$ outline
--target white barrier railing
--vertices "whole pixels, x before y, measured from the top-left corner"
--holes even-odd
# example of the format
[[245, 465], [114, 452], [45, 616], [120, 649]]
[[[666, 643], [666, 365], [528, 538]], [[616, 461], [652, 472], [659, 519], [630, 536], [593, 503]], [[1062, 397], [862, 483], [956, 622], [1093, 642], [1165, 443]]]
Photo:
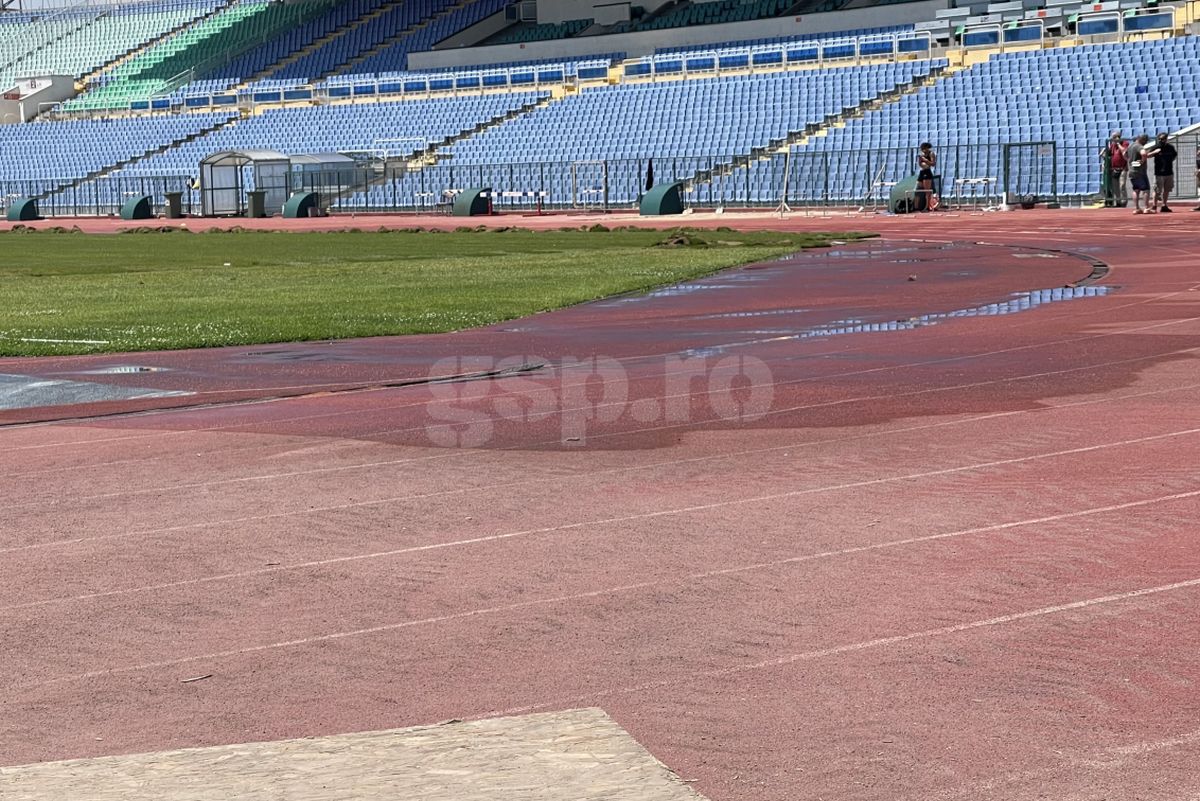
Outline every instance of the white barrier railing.
[[[998, 48], [1002, 53], [1007, 47], [1026, 46], [1036, 43], [1039, 47], [1044, 46], [1046, 36], [1044, 19], [1026, 19], [1017, 21], [990, 23], [965, 27], [960, 38], [962, 47], [966, 49], [979, 48]], [[972, 36], [976, 37], [989, 33], [995, 33], [995, 40], [971, 41]], [[1022, 32], [1037, 29], [1037, 36], [1025, 36]]]
[[[1169, 6], [1129, 10], [1116, 10], [1084, 13], [1077, 16], [1075, 29], [1076, 35], [1083, 37], [1115, 37], [1115, 41], [1128, 41], [1148, 33], [1172, 31], [1178, 27], [1177, 8]], [[1103, 29], [1095, 30], [1096, 25]]]
[[800, 40], [769, 45], [660, 53], [625, 62], [624, 77], [636, 79], [652, 79], [662, 76], [677, 77], [681, 75], [767, 70], [790, 66], [833, 63], [854, 64], [868, 59], [897, 58], [907, 55], [929, 57], [933, 47], [933, 37], [929, 31], [907, 31], [893, 33], [823, 39]]

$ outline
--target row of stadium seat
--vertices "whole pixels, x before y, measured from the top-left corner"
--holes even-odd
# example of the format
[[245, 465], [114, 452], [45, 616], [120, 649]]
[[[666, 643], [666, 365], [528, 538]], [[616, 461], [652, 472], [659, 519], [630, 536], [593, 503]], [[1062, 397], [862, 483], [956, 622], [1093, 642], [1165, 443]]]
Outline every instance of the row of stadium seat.
[[399, 33], [408, 31], [420, 22], [444, 11], [453, 4], [453, 0], [405, 0], [405, 2], [392, 2], [383, 4], [381, 12], [361, 24], [355, 25], [342, 35], [327, 41], [312, 51], [290, 64], [269, 73], [266, 77], [283, 78], [316, 78], [325, 76], [340, 67], [365, 50], [379, 45]]
[[6, 155], [0, 167], [0, 179], [11, 181], [46, 179], [59, 183], [77, 179], [174, 141], [180, 140], [231, 118], [231, 114], [192, 114], [155, 117], [147, 119], [75, 120], [64, 122], [41, 122], [24, 125], [0, 125], [0, 151]]
[[64, 104], [67, 110], [124, 107], [132, 100], [149, 97], [171, 86], [171, 81], [200, 65], [205, 65], [229, 52], [238, 52], [252, 42], [271, 37], [317, 11], [321, 3], [303, 0], [293, 3], [272, 2], [268, 0], [243, 0], [147, 49], [105, 75], [96, 88]]
[[6, 88], [20, 76], [44, 74], [62, 74], [78, 77], [146, 44], [189, 21], [211, 12], [223, 0], [167, 0], [109, 7], [91, 6], [84, 9], [66, 9], [40, 20], [29, 15], [0, 15], [0, 65], [10, 65], [0, 70], [0, 83]]
[[591, 26], [595, 20], [591, 18], [570, 20], [559, 23], [547, 23], [513, 26], [487, 40], [488, 45], [508, 44], [549, 40], [566, 38], [576, 35]]
[[260, 44], [236, 57], [226, 64], [220, 65], [204, 76], [217, 89], [223, 89], [259, 74], [291, 55], [308, 47], [318, 40], [331, 34], [382, 7], [390, 0], [349, 0], [345, 2], [331, 2], [323, 12], [278, 36]]
[[752, 20], [780, 15], [795, 5], [795, 0], [712, 0], [708, 2], [689, 3], [643, 22], [638, 22], [633, 26], [633, 30], [655, 30], [692, 25], [716, 24]]
[[[1000, 144], [1017, 141], [1055, 141], [1060, 193], [1079, 196], [1096, 190], [1095, 148], [1113, 126], [1132, 131], [1177, 130], [1191, 124], [1200, 102], [1200, 38], [1185, 38], [1002, 54], [858, 117], [797, 149], [798, 160], [815, 153], [828, 160], [821, 191], [828, 197], [861, 197], [883, 153], [927, 139], [942, 147], [990, 145], [988, 160], [964, 156], [944, 165], [946, 180], [1000, 174]], [[371, 190], [408, 193], [469, 170], [516, 169], [507, 190], [532, 192], [541, 178], [529, 164], [665, 159], [700, 170], [744, 154], [923, 75], [945, 62], [916, 61], [607, 86], [585, 89], [442, 149], [442, 162], [411, 177], [412, 184]], [[136, 163], [127, 173], [193, 175], [200, 159], [214, 150], [268, 148], [288, 153], [373, 150], [381, 140], [403, 140], [410, 151], [470, 129], [545, 97], [537, 92], [505, 92], [487, 95], [270, 110]], [[77, 178], [202, 130], [229, 115], [183, 115], [105, 123], [40, 123], [16, 128], [28, 141], [6, 132], [0, 144], [16, 156], [0, 168], [0, 179]], [[731, 200], [763, 200], [750, 194], [779, 180], [773, 164], [755, 161], [703, 186], [700, 192], [732, 193]], [[907, 155], [886, 169], [910, 170]]]
[[[1097, 192], [1096, 149], [1112, 129], [1121, 128], [1127, 134], [1179, 130], [1195, 122], [1200, 103], [1200, 38], [1184, 37], [1173, 39], [1003, 54], [852, 122], [815, 143], [813, 148], [837, 153], [926, 141], [952, 144], [1027, 141], [1055, 141], [1061, 177], [1060, 193], [1077, 196]], [[975, 167], [981, 175], [1000, 176], [1003, 167], [997, 161]], [[960, 177], [943, 161], [947, 181]], [[998, 160], [1000, 148], [990, 150]]]
[[837, 37], [857, 37], [896, 33], [913, 30], [911, 25], [898, 25], [855, 29], [832, 33], [819, 33], [778, 37], [736, 40], [715, 44], [664, 47], [655, 49], [655, 55], [682, 54], [700, 52], [712, 52], [718, 54], [734, 50], [769, 45], [778, 45], [818, 39], [827, 39]]
[[874, 96], [929, 72], [931, 61], [903, 63], [648, 84], [619, 85], [582, 92], [535, 113], [455, 145], [449, 152], [456, 163], [480, 164], [511, 159], [561, 161], [628, 158], [652, 156], [696, 156], [744, 152]]
[[470, 129], [480, 122], [503, 116], [539, 100], [545, 93], [519, 92], [363, 105], [308, 107], [272, 110], [229, 126], [203, 138], [141, 161], [126, 172], [133, 174], [158, 175], [194, 175], [201, 160], [211, 153], [224, 150], [267, 149], [289, 154], [386, 151], [393, 154], [408, 153], [423, 149], [425, 142], [436, 142]]
[[511, 0], [466, 0], [456, 6], [452, 6], [442, 15], [435, 17], [428, 25], [418, 26], [411, 32], [381, 47], [378, 52], [363, 60], [354, 67], [355, 72], [380, 72], [406, 70], [408, 65], [407, 57], [409, 53], [430, 50], [437, 43], [503, 9]]

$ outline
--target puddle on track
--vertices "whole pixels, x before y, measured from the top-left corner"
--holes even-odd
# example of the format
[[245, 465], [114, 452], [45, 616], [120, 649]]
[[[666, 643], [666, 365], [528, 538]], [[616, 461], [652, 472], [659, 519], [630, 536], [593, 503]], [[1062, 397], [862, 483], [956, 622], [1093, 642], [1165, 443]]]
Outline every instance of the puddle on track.
[[[850, 318], [771, 336], [714, 346], [693, 349], [683, 352], [689, 356], [712, 356], [719, 355], [733, 348], [770, 343], [802, 340], [862, 333], [885, 333], [907, 331], [934, 325], [946, 320], [958, 318], [1004, 316], [1031, 310], [1047, 304], [1108, 295], [1114, 288], [1104, 285], [1083, 286], [1046, 289], [1015, 293], [1007, 300], [950, 311], [925, 314], [901, 320], [878, 321]], [[744, 333], [756, 334], [765, 332], [751, 331]]]

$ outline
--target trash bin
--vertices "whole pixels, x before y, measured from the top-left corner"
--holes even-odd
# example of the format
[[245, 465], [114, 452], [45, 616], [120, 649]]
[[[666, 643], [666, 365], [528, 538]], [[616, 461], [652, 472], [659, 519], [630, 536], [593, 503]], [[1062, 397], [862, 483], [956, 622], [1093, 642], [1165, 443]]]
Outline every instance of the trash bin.
[[247, 192], [247, 217], [252, 218], [263, 218], [267, 216], [265, 209], [265, 200], [266, 192], [262, 190], [253, 190]]
[[166, 217], [169, 219], [179, 219], [183, 217], [182, 206], [182, 192], [165, 192], [166, 208]]

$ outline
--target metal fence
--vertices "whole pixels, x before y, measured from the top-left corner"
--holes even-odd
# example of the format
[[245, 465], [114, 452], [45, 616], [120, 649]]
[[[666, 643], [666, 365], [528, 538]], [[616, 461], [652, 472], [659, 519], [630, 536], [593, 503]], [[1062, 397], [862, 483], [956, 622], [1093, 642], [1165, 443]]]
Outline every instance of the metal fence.
[[1197, 176], [1200, 171], [1200, 130], [1193, 128], [1171, 139], [1178, 152], [1178, 158], [1175, 165], [1175, 185], [1174, 196], [1181, 198], [1192, 198], [1200, 195], [1200, 185], [1198, 185]]
[[[808, 147], [791, 152], [761, 153], [751, 156], [661, 157], [600, 161], [458, 164], [451, 158], [433, 163], [365, 161], [352, 166], [338, 165], [336, 177], [294, 168], [290, 180], [291, 191], [314, 191], [322, 196], [322, 205], [336, 212], [428, 212], [448, 208], [457, 192], [471, 188], [489, 188], [496, 210], [635, 209], [650, 183], [683, 182], [683, 202], [691, 207], [858, 207], [886, 209], [894, 186], [916, 172], [914, 149], [902, 148], [818, 151]], [[941, 203], [950, 207], [979, 208], [1030, 200], [1080, 206], [1097, 200], [1101, 186], [1100, 145], [1065, 147], [1049, 141], [937, 146]], [[200, 213], [200, 192], [191, 176], [138, 175], [121, 172], [61, 190], [64, 181], [28, 181], [0, 183], [0, 205], [25, 197], [38, 197], [42, 216], [115, 216], [128, 199], [149, 195], [158, 210], [164, 207], [167, 192], [181, 192], [184, 214]], [[1190, 166], [1198, 141], [1194, 133], [1178, 137], [1177, 196], [1195, 196], [1196, 182]], [[251, 177], [245, 188], [254, 189]]]
[[165, 176], [143, 176], [116, 174], [83, 182], [72, 187], [67, 179], [12, 181], [0, 182], [0, 211], [5, 211], [12, 202], [25, 198], [37, 198], [39, 214], [46, 217], [99, 217], [119, 215], [122, 207], [129, 200], [150, 196], [156, 213], [165, 213], [166, 195], [170, 193], [180, 193], [183, 213], [189, 216], [200, 211], [199, 198], [192, 177], [179, 175]]

